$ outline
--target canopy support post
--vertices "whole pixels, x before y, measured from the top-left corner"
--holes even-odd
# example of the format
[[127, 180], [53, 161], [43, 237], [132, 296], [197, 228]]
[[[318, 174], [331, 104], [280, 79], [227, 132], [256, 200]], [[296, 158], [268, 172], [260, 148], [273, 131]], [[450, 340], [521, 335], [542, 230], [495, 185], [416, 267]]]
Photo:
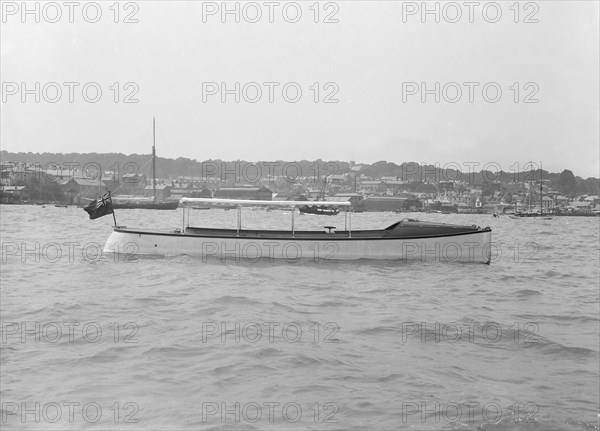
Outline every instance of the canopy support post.
[[291, 210], [291, 225], [292, 237], [295, 237], [295, 207], [292, 207]]
[[345, 219], [345, 226], [344, 230], [348, 231], [348, 212], [347, 208], [344, 209]]
[[351, 238], [351, 231], [352, 227], [351, 222], [352, 219], [351, 218], [352, 211], [350, 209], [349, 214], [350, 212], [349, 217], [349, 228], [348, 230], [349, 238]]

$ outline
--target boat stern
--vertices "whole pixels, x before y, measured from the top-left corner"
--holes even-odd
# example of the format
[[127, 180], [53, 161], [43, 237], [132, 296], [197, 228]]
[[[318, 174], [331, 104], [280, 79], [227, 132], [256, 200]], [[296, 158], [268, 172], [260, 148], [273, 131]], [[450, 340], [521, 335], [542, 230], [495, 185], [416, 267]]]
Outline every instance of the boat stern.
[[424, 222], [412, 219], [407, 219], [389, 226], [386, 230], [385, 238], [398, 238], [402, 245], [400, 253], [403, 260], [440, 261], [450, 261], [469, 263], [491, 263], [492, 258], [491, 247], [492, 231], [490, 227], [481, 227], [474, 225], [458, 225], [430, 222]]

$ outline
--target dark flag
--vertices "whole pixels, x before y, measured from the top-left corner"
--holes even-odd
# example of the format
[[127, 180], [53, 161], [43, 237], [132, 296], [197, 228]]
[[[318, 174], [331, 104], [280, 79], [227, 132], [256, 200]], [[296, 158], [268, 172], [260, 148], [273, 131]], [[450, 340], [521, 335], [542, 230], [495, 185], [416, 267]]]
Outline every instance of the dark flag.
[[95, 219], [113, 213], [112, 200], [109, 192], [105, 194], [101, 197], [91, 202], [87, 206], [83, 208], [89, 215], [89, 219]]

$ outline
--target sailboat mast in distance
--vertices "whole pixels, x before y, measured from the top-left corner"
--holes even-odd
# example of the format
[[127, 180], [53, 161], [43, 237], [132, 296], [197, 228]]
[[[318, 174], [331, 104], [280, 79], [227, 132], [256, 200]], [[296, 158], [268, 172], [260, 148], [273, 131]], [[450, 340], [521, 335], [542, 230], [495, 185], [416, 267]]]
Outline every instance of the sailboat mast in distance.
[[542, 206], [543, 200], [543, 179], [542, 162], [540, 162], [540, 214], [543, 214], [543, 204]]
[[153, 141], [152, 154], [153, 158], [152, 162], [153, 192], [153, 200], [155, 204], [157, 202], [156, 191], [156, 163], [155, 142], [155, 117], [153, 117]]

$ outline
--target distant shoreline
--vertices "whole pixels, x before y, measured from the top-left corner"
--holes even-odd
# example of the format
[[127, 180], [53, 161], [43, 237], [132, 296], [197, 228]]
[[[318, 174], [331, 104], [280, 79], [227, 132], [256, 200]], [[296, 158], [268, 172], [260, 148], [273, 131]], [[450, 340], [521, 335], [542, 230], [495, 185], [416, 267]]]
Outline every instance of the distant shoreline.
[[[67, 204], [52, 202], [37, 202], [33, 203], [19, 202], [0, 202], [0, 206], [44, 206], [67, 207], [83, 208], [85, 205]], [[555, 213], [547, 214], [553, 217], [600, 217], [600, 213], [576, 212], [571, 212], [569, 213]], [[430, 214], [433, 212], [422, 210], [424, 211], [406, 211], [400, 212], [385, 210], [387, 211], [369, 211], [365, 210], [359, 212], [376, 213], [395, 213], [399, 215], [415, 213], [426, 214]], [[456, 213], [452, 212], [453, 213], [438, 213], [444, 215], [466, 215], [470, 216], [477, 215], [492, 215], [492, 213], [486, 212], [481, 212], [477, 213], [471, 212], [460, 212]], [[508, 217], [508, 214], [501, 214], [500, 217]], [[118, 209], [118, 211], [128, 210], [126, 209]]]

